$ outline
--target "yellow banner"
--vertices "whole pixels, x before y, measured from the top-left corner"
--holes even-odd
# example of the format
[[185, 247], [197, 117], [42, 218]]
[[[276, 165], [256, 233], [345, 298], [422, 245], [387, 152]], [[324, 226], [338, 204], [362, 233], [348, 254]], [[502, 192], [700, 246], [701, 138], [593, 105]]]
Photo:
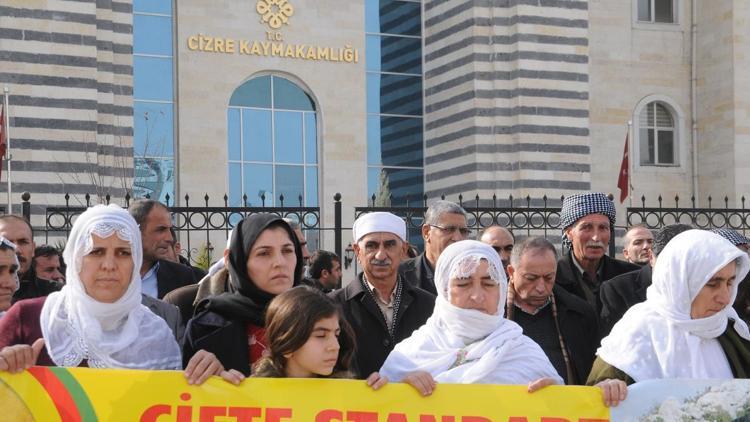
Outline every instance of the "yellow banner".
[[423, 398], [409, 385], [393, 383], [378, 391], [373, 391], [360, 380], [293, 379], [247, 379], [238, 388], [215, 377], [200, 386], [189, 386], [181, 372], [161, 371], [101, 370], [84, 368], [35, 367], [20, 374], [0, 373], [0, 406], [3, 420], [22, 421], [143, 421], [208, 422], [212, 421], [271, 422], [301, 421], [330, 422], [486, 422], [504, 421], [521, 422], [609, 421], [609, 410], [603, 406], [599, 388], [552, 386], [530, 395], [523, 386], [459, 385], [439, 384], [432, 396]]

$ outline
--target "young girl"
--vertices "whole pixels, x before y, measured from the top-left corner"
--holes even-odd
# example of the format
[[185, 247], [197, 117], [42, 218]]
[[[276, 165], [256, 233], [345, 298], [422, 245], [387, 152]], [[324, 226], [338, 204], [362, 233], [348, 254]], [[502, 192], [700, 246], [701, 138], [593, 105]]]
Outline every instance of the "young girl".
[[352, 329], [342, 317], [336, 304], [321, 292], [306, 286], [299, 286], [280, 294], [270, 302], [266, 316], [266, 337], [270, 354], [259, 360], [253, 368], [253, 377], [275, 377], [308, 378], [315, 377], [352, 378], [349, 368], [354, 350], [354, 339]]

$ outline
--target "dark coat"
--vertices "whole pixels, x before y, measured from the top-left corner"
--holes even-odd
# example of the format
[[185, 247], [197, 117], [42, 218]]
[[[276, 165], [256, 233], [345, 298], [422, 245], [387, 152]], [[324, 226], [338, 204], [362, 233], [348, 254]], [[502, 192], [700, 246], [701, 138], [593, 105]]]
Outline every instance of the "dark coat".
[[12, 295], [12, 303], [15, 303], [21, 300], [41, 297], [45, 297], [51, 293], [61, 290], [63, 283], [50, 280], [42, 279], [32, 275], [32, 280], [22, 280], [19, 284], [19, 289]]
[[592, 366], [599, 343], [597, 316], [593, 308], [585, 301], [555, 285], [553, 292], [558, 313], [558, 321], [575, 373], [576, 380], [569, 380], [570, 384], [584, 385]]
[[602, 305], [600, 317], [602, 337], [608, 335], [612, 328], [622, 317], [631, 306], [646, 300], [646, 291], [652, 282], [652, 269], [649, 265], [645, 265], [641, 269], [619, 275], [603, 283], [600, 289], [600, 298]]
[[[556, 279], [556, 284], [573, 294], [588, 302], [581, 283], [583, 283], [581, 274], [573, 261], [572, 252], [569, 251], [558, 260]], [[602, 257], [600, 286], [607, 280], [624, 273], [640, 269], [637, 265], [615, 259], [605, 255]], [[596, 309], [597, 315], [601, 315], [601, 302], [597, 289], [594, 293], [597, 304]]]
[[434, 282], [434, 270], [432, 274], [425, 272], [425, 266], [431, 267], [424, 252], [417, 257], [408, 259], [402, 262], [399, 267], [399, 272], [404, 280], [412, 286], [421, 288], [421, 289], [430, 293], [436, 297], [437, 293]]
[[394, 316], [396, 322], [395, 333], [395, 339], [391, 338], [379, 307], [369, 293], [364, 290], [359, 280], [355, 280], [345, 287], [329, 294], [332, 299], [341, 304], [345, 317], [352, 327], [355, 333], [356, 343], [356, 350], [353, 362], [353, 372], [361, 378], [365, 378], [373, 372], [378, 371], [393, 348], [395, 344], [409, 337], [417, 329], [422, 326], [433, 313], [435, 297], [424, 290], [414, 287], [408, 283], [404, 283], [398, 315]]
[[159, 260], [159, 267], [156, 274], [157, 280], [157, 284], [158, 298], [161, 299], [169, 292], [183, 286], [193, 284], [200, 280], [195, 279], [193, 271], [190, 267], [174, 262], [163, 260]]
[[245, 324], [241, 321], [228, 319], [217, 313], [204, 309], [188, 322], [183, 343], [183, 367], [185, 367], [194, 354], [201, 349], [210, 351], [215, 354], [226, 370], [233, 369], [240, 371], [247, 377], [251, 372], [251, 365], [248, 350], [248, 337]]

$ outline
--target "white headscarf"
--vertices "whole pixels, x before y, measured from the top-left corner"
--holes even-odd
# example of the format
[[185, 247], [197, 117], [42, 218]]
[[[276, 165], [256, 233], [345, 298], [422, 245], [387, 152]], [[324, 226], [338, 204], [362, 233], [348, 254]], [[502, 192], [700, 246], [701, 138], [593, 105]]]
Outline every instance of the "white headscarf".
[[[437, 262], [434, 278], [438, 294], [433, 314], [422, 327], [396, 346], [379, 372], [394, 381], [400, 381], [409, 373], [416, 370], [427, 371], [439, 382], [452, 383], [525, 384], [543, 377], [553, 377], [562, 385], [562, 380], [540, 347], [531, 339], [523, 335], [521, 327], [503, 317], [508, 285], [499, 256], [489, 245], [472, 240], [465, 240], [450, 245], [441, 254]], [[449, 290], [450, 279], [470, 277], [478, 268], [482, 259], [488, 261], [490, 277], [501, 286], [497, 313], [493, 316], [477, 310], [459, 308], [450, 303]], [[459, 355], [466, 362], [455, 367]]]
[[[56, 366], [78, 366], [85, 358], [89, 367], [107, 368], [154, 369], [181, 369], [181, 353], [172, 333], [165, 321], [141, 304], [141, 283], [140, 270], [143, 255], [140, 231], [134, 219], [124, 210], [116, 205], [96, 205], [79, 216], [73, 225], [63, 255], [68, 266], [66, 272], [66, 284], [61, 291], [49, 295], [44, 303], [40, 319], [42, 331], [48, 353]], [[79, 276], [84, 256], [92, 250], [93, 244], [92, 234], [105, 238], [114, 234], [130, 244], [134, 266], [129, 286], [123, 295], [113, 303], [102, 303], [88, 295]]]
[[[652, 276], [652, 284], [647, 291], [647, 301], [632, 306], [613, 328], [609, 336], [603, 339], [597, 353], [603, 360], [626, 373], [637, 382], [650, 379], [673, 378], [733, 378], [728, 361], [716, 338], [726, 330], [729, 319], [734, 319], [734, 330], [745, 339], [750, 340], [750, 333], [747, 326], [732, 307], [737, 293], [737, 287], [750, 269], [750, 259], [745, 253], [717, 234], [700, 230], [689, 230], [674, 237], [659, 255]], [[722, 311], [706, 318], [692, 319], [690, 313], [692, 302], [706, 283], [720, 270], [731, 262], [737, 262], [736, 276], [730, 302]]]

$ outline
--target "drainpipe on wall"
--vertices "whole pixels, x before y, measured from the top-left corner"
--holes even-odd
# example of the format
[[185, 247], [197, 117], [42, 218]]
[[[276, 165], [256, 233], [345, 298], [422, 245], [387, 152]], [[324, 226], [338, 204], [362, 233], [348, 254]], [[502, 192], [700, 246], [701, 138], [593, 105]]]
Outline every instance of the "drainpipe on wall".
[[696, 58], [697, 46], [697, 24], [696, 20], [697, 6], [697, 0], [692, 0], [691, 5], [691, 121], [692, 131], [691, 135], [692, 165], [692, 194], [700, 204], [699, 190], [698, 157], [698, 140], [697, 117], [697, 95], [696, 91], [697, 79], [697, 62]]

